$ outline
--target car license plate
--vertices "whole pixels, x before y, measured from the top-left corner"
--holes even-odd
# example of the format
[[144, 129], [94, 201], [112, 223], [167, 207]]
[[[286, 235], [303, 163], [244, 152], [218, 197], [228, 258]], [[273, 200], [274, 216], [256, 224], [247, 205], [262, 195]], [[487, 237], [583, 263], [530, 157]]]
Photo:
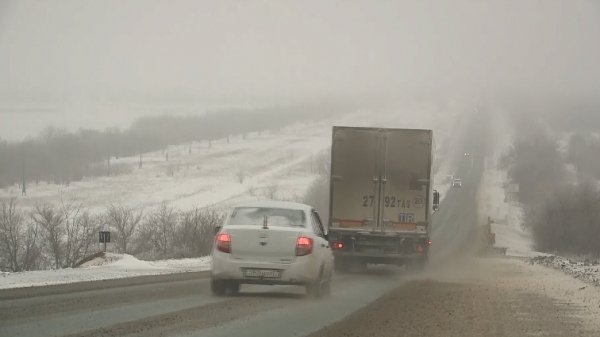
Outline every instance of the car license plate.
[[245, 269], [244, 272], [244, 276], [248, 278], [280, 278], [281, 276], [281, 271], [279, 270], [267, 269]]

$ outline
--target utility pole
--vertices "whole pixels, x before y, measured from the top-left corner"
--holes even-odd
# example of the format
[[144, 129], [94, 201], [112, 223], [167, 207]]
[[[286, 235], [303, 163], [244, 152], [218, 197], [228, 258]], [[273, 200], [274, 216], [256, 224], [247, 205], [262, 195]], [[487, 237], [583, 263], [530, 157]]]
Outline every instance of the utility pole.
[[23, 163], [22, 178], [22, 196], [25, 196], [27, 191], [26, 188], [26, 168], [25, 159], [23, 159]]

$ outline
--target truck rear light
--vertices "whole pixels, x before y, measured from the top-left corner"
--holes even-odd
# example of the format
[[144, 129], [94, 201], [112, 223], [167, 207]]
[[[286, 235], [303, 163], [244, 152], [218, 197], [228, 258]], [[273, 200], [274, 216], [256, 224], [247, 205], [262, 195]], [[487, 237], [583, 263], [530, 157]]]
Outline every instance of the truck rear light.
[[425, 249], [423, 244], [417, 244], [415, 248], [415, 249], [418, 254], [423, 254]]
[[302, 236], [301, 236], [297, 238], [296, 247], [296, 256], [303, 256], [311, 254], [311, 253], [313, 249], [313, 239], [308, 237]]
[[432, 245], [432, 241], [430, 240], [428, 240], [428, 246], [431, 246]]
[[343, 242], [332, 242], [331, 247], [335, 250], [340, 250], [345, 248], [343, 247], [345, 247]]
[[217, 236], [216, 240], [216, 244], [217, 250], [226, 253], [231, 253], [231, 238], [229, 234], [227, 233], [219, 233]]

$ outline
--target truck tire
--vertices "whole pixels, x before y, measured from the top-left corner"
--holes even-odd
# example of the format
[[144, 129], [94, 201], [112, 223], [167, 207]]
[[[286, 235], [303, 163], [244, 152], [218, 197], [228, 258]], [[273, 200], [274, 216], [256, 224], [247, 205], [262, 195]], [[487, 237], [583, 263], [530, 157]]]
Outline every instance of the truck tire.
[[350, 269], [350, 268], [348, 259], [346, 258], [337, 257], [334, 261], [334, 268], [337, 273], [343, 273], [341, 274], [348, 273]]
[[352, 270], [359, 273], [363, 273], [367, 271], [368, 267], [368, 265], [366, 261], [362, 259], [355, 259], [352, 264]]
[[336, 272], [341, 273], [364, 273], [367, 269], [367, 262], [360, 258], [345, 257], [343, 258], [337, 258], [335, 261], [335, 268]]
[[236, 295], [239, 293], [240, 289], [241, 286], [239, 282], [235, 281], [228, 281], [227, 284], [227, 289], [230, 295]]
[[424, 270], [427, 264], [427, 258], [423, 258], [419, 259], [414, 259], [406, 262], [406, 269], [409, 271], [416, 272]]

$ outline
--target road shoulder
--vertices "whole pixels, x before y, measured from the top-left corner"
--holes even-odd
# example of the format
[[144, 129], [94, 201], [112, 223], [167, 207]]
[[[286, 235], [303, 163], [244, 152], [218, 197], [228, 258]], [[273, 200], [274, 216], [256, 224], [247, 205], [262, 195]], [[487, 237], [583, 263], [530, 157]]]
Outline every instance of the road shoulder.
[[330, 336], [369, 336], [376, 330], [379, 337], [407, 335], [414, 336], [525, 336], [529, 335], [546, 336], [596, 336], [600, 326], [600, 294], [598, 290], [552, 269], [527, 264], [521, 260], [505, 258], [474, 258], [460, 264], [426, 272], [377, 301], [342, 320], [310, 335], [311, 337]]

